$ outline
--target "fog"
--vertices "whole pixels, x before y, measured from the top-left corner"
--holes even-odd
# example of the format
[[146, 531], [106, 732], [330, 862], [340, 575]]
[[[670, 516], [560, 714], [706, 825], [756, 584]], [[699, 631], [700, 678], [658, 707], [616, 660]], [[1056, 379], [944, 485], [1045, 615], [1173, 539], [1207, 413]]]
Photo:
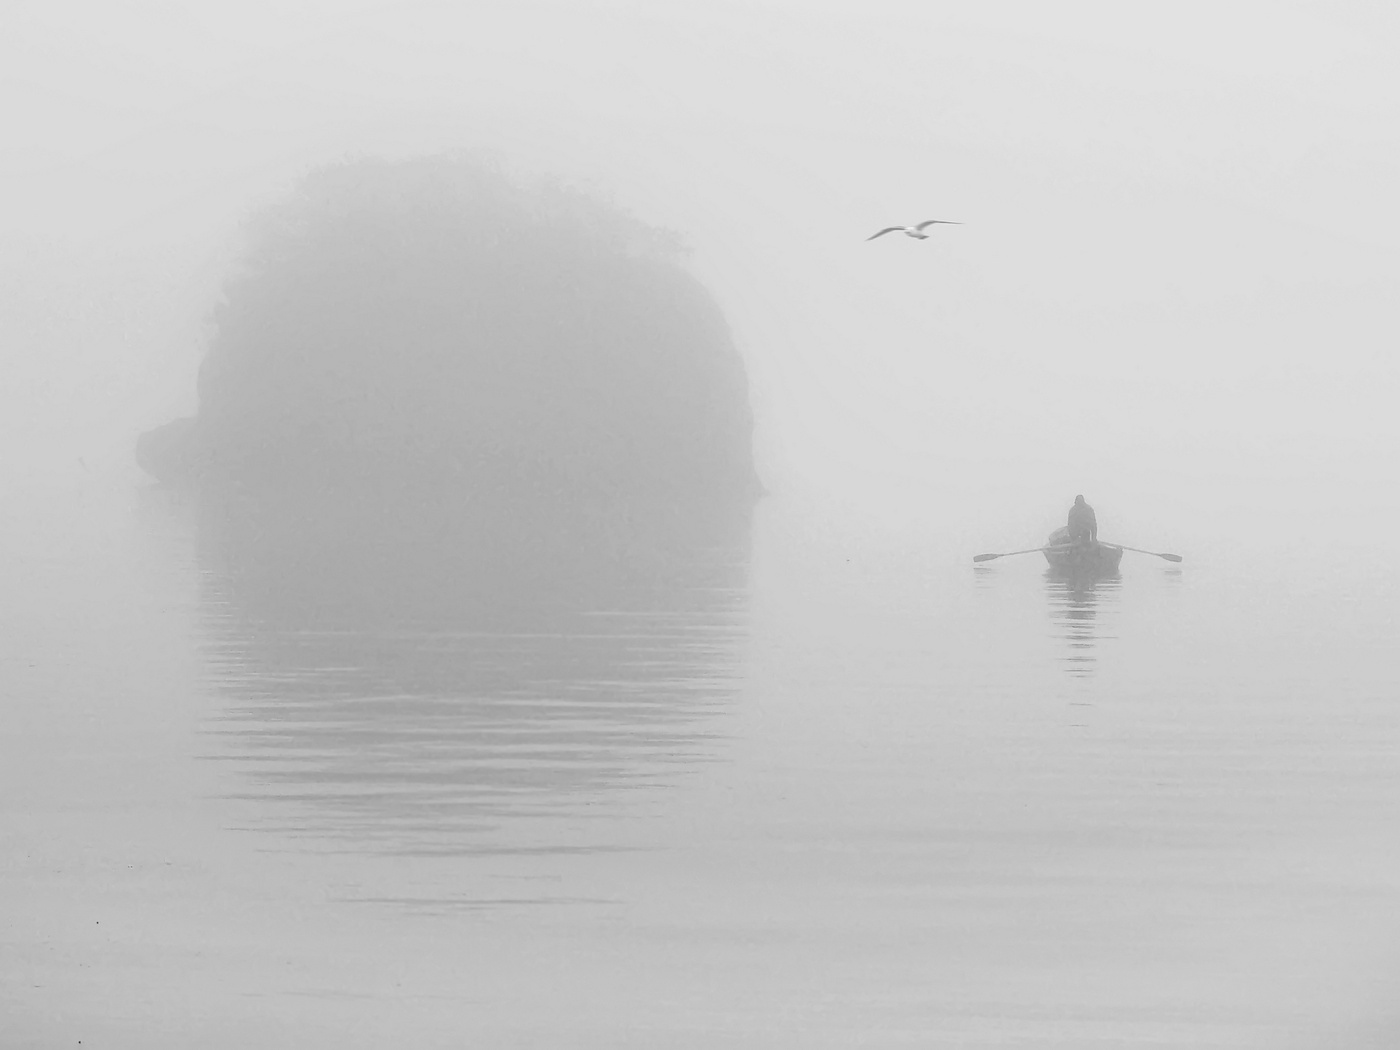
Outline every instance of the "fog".
[[[239, 223], [314, 166], [349, 156], [411, 157], [464, 147], [601, 192], [650, 223], [680, 231], [740, 340], [751, 376], [765, 482], [842, 490], [1023, 489], [1028, 503], [1090, 489], [1158, 515], [1183, 502], [1199, 516], [1237, 480], [1269, 478], [1365, 505], [1392, 464], [1395, 373], [1387, 292], [1395, 276], [1395, 77], [1384, 56], [1394, 22], [1370, 5], [1190, 5], [1157, 14], [1099, 5], [966, 11], [947, 5], [668, 5], [616, 4], [482, 4], [451, 16], [432, 5], [20, 5], [4, 46], [9, 118], [4, 196], [8, 445], [50, 454], [48, 462], [120, 463], [135, 431], [189, 408], [211, 309]], [[935, 217], [960, 220], [926, 241], [864, 239], [880, 227]]]
[[[14, 860], [3, 887], [22, 920], [0, 1007], [37, 1046], [60, 1035], [111, 1046], [242, 1045], [416, 1045], [765, 1046], [1386, 1046], [1394, 1033], [1396, 798], [1393, 634], [1397, 602], [1400, 201], [1400, 14], [1363, 0], [1171, 4], [612, 0], [14, 3], [0, 30], [0, 330], [4, 574], [2, 686], [14, 698], [0, 781]], [[263, 374], [266, 322], [292, 348], [309, 325], [361, 362], [343, 400], [394, 399], [399, 372], [369, 328], [400, 325], [415, 294], [436, 303], [422, 343], [461, 334], [431, 271], [495, 259], [467, 222], [439, 256], [393, 256], [394, 235], [359, 242], [356, 281], [327, 280], [338, 225], [298, 271], [265, 230], [346, 173], [373, 172], [373, 208], [405, 199], [391, 174], [458, 163], [514, 186], [481, 213], [512, 237], [480, 300], [521, 323], [472, 398], [421, 370], [374, 447], [405, 458], [420, 401], [454, 434], [496, 415], [557, 448], [598, 412], [543, 331], [584, 332], [614, 290], [609, 319], [701, 318], [670, 363], [613, 385], [661, 435], [698, 431], [693, 362], [713, 353], [732, 393], [716, 488], [694, 487], [709, 530], [680, 537], [607, 514], [580, 524], [582, 501], [469, 501], [394, 492], [191, 493], [158, 487], [136, 465], [138, 434], [212, 408], [262, 440], [260, 469], [286, 463], [275, 431], [216, 393], [233, 360], [240, 397], [298, 400]], [[1079, 493], [1096, 506], [1102, 539], [1184, 556], [1180, 565], [1134, 552], [1114, 576], [1081, 586], [1047, 571], [1040, 553], [970, 566], [972, 554], [1033, 549]], [[500, 202], [515, 192], [536, 222], [551, 192], [652, 245], [596, 268], [587, 237], [562, 250]], [[639, 425], [592, 449], [629, 478], [674, 461]], [[554, 375], [553, 401], [501, 400], [531, 369]], [[872, 233], [937, 217], [926, 240]], [[262, 311], [250, 289], [308, 296]], [[295, 381], [324, 393], [314, 352]], [[380, 285], [397, 268], [412, 285], [397, 299]], [[570, 281], [578, 302], [533, 307]], [[654, 310], [618, 306], [643, 287]]]

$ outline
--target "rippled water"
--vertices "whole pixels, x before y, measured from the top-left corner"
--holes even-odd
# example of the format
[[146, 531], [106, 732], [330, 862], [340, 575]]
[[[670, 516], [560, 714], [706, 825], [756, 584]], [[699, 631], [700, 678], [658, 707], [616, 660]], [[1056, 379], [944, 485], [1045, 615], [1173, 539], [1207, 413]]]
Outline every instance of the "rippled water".
[[40, 501], [4, 527], [16, 551], [4, 578], [8, 862], [5, 1008], [18, 1046], [627, 1046], [1296, 1047], [1393, 1045], [1400, 905], [1394, 572], [1359, 559], [1277, 558], [1217, 544], [1176, 565], [1128, 554], [1119, 576], [1089, 582], [1056, 577], [1035, 554], [972, 567], [968, 551], [916, 522], [880, 531], [776, 496], [726, 542], [640, 550], [613, 536], [605, 557], [583, 559], [529, 536], [489, 542], [414, 510], [368, 529], [206, 515], [163, 494], [116, 489]]
[[1047, 570], [1045, 575], [1047, 596], [1053, 621], [1070, 650], [1064, 658], [1069, 673], [1088, 676], [1094, 672], [1095, 651], [1103, 641], [1113, 637], [1104, 633], [1104, 623], [1116, 612], [1121, 584], [1121, 573], [1101, 578], [1075, 578]]
[[[212, 729], [211, 756], [231, 763], [248, 783], [238, 797], [259, 803], [248, 817], [254, 827], [291, 830], [361, 849], [442, 854], [617, 848], [589, 819], [599, 808], [625, 812], [632, 805], [625, 795], [665, 785], [715, 757], [722, 738], [711, 724], [717, 710], [734, 699], [736, 625], [732, 599], [695, 611], [581, 614], [573, 630], [543, 632], [290, 632], [256, 640], [222, 625], [207, 652], [221, 670], [215, 687], [228, 702]], [[274, 666], [259, 665], [255, 645]]]

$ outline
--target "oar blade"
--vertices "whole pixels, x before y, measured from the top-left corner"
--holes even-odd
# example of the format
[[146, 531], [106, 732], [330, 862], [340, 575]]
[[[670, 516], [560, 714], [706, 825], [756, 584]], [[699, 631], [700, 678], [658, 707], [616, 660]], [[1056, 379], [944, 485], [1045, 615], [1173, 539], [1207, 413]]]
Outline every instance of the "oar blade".
[[1001, 556], [1000, 554], [992, 553], [980, 554], [973, 557], [973, 562], [978, 563], [992, 560]]
[[1159, 556], [1170, 562], [1179, 563], [1183, 562], [1183, 557], [1176, 554], [1166, 553], [1162, 553]]

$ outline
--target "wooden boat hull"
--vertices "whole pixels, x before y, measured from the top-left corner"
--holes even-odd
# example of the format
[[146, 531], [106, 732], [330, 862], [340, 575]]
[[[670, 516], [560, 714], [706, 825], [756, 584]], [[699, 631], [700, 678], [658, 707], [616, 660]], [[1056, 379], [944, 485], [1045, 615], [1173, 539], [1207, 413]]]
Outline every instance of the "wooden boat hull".
[[1068, 527], [1061, 527], [1050, 534], [1046, 545], [1051, 547], [1062, 546], [1066, 549], [1045, 551], [1045, 556], [1052, 569], [1068, 574], [1083, 575], [1110, 575], [1117, 572], [1123, 553], [1122, 548], [1096, 542], [1090, 542], [1066, 546], [1070, 544]]

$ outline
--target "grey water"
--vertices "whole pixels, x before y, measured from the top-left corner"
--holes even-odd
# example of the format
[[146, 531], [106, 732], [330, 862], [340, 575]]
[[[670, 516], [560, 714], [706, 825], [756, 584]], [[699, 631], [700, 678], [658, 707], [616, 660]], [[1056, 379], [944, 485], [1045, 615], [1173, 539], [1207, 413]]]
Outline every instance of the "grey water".
[[[1036, 554], [973, 565], [971, 540], [947, 527], [948, 507], [899, 505], [887, 513], [776, 493], [727, 542], [623, 556], [590, 570], [533, 541], [501, 554], [454, 530], [381, 545], [363, 537], [212, 525], [196, 503], [137, 483], [81, 480], [19, 493], [0, 527], [8, 551], [0, 594], [5, 721], [0, 767], [5, 828], [5, 1046], [207, 1047], [560, 1046], [593, 1047], [1297, 1047], [1394, 1045], [1400, 923], [1400, 724], [1393, 653], [1399, 577], [1379, 542], [1305, 544], [1296, 537], [1196, 537], [1180, 565], [1128, 553], [1118, 576], [1083, 585], [1052, 576]], [[1044, 533], [1035, 507], [1025, 538]]]

